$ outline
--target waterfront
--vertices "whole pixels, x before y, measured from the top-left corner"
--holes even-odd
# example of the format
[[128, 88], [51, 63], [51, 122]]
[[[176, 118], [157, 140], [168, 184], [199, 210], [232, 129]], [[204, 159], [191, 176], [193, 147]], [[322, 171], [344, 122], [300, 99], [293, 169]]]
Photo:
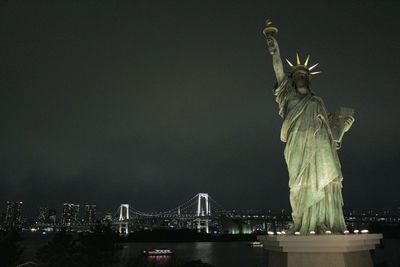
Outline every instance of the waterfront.
[[[140, 242], [132, 242], [128, 243], [121, 243], [121, 249], [118, 253], [120, 262], [117, 266], [141, 266], [145, 267], [152, 266], [167, 266], [174, 261], [187, 262], [193, 260], [201, 260], [202, 262], [210, 264], [216, 267], [255, 267], [266, 266], [266, 257], [262, 248], [251, 248], [247, 242], [177, 242], [171, 243], [149, 242], [144, 243]], [[400, 239], [384, 239], [382, 245], [375, 250], [372, 255], [375, 266], [395, 267], [400, 266]], [[24, 261], [34, 260], [36, 251], [42, 246], [52, 239], [53, 234], [49, 234], [43, 235], [39, 233], [24, 233], [22, 244], [25, 248], [23, 256]], [[172, 257], [152, 257], [145, 260], [141, 255], [141, 249], [154, 249], [152, 248], [165, 249], [172, 249], [176, 254]]]
[[[220, 267], [236, 267], [249, 266], [253, 267], [265, 266], [265, 260], [264, 253], [262, 248], [251, 248], [247, 242], [172, 242], [165, 243], [157, 242], [131, 242], [129, 243], [121, 243], [121, 249], [118, 253], [121, 262], [117, 266], [131, 266], [139, 261], [143, 264], [141, 253], [142, 249], [172, 249], [175, 253], [173, 257], [151, 257], [146, 260], [147, 264], [143, 266], [163, 266], [169, 264], [171, 261], [176, 259], [183, 262], [194, 260], [200, 260], [205, 263]], [[38, 233], [32, 233], [26, 232], [22, 234], [24, 250], [23, 261], [35, 260], [35, 255], [37, 250], [51, 240], [54, 234], [50, 233], [45, 235]]]

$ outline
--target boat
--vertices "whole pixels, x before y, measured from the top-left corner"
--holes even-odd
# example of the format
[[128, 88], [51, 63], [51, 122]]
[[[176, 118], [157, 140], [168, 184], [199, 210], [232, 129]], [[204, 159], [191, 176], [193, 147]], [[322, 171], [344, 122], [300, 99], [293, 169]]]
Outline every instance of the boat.
[[143, 255], [148, 256], [168, 256], [173, 254], [173, 251], [169, 249], [149, 249], [147, 250], [143, 250], [142, 253]]
[[263, 247], [263, 244], [261, 242], [257, 241], [253, 242], [251, 242], [250, 241], [249, 246], [254, 247]]

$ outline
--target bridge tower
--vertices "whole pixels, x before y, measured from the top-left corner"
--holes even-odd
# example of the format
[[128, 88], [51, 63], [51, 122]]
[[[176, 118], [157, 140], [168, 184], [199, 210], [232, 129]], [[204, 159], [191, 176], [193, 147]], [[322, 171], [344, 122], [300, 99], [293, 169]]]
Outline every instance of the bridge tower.
[[197, 216], [209, 216], [211, 212], [209, 202], [209, 197], [207, 193], [200, 193], [197, 195], [198, 199]]
[[119, 227], [118, 232], [121, 234], [125, 234], [126, 236], [129, 232], [128, 226], [129, 222], [129, 204], [121, 204], [119, 208]]
[[198, 232], [202, 232], [204, 231], [209, 234], [209, 223], [210, 219], [207, 217], [209, 217], [211, 213], [211, 209], [209, 201], [209, 195], [206, 193], [198, 193], [197, 198], [198, 203], [197, 204], [197, 213], [196, 224]]
[[119, 221], [128, 220], [129, 218], [129, 204], [121, 204], [119, 210]]

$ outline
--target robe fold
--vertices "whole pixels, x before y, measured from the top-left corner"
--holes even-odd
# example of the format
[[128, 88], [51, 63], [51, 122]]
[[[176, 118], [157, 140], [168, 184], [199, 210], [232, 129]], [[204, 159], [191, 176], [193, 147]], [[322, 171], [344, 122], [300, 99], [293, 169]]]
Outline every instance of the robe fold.
[[340, 164], [329, 124], [328, 113], [321, 98], [310, 94], [305, 96], [289, 109], [287, 103], [290, 95], [298, 94], [286, 78], [274, 91], [279, 108], [279, 114], [284, 119], [281, 131], [281, 140], [286, 143], [284, 154], [288, 169], [289, 175], [290, 201], [292, 209], [293, 226], [291, 231], [299, 231], [303, 234], [308, 234], [312, 231], [319, 233], [329, 230], [333, 232], [342, 233], [346, 228], [342, 209], [343, 205], [342, 188], [342, 176]]

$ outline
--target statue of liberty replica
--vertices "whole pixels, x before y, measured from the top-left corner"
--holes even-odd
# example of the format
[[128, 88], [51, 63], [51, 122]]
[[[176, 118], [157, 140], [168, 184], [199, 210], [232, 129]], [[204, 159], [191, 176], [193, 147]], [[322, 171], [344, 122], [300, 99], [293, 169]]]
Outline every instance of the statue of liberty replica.
[[341, 146], [343, 134], [349, 130], [354, 121], [353, 110], [349, 108], [339, 108], [332, 116], [327, 110], [322, 99], [314, 94], [314, 90], [311, 85], [311, 77], [321, 72], [314, 69], [319, 63], [309, 66], [310, 55], [306, 57], [303, 63], [297, 53], [295, 65], [286, 59], [289, 66], [289, 71], [284, 71], [278, 43], [275, 37], [278, 30], [272, 25], [271, 21], [267, 21], [263, 32], [266, 37], [269, 52], [272, 57], [273, 68], [277, 79], [276, 85], [273, 91], [279, 108], [279, 114], [283, 119], [280, 137], [281, 141], [286, 143], [284, 154], [287, 165], [289, 176], [290, 199], [293, 223], [291, 232], [299, 232], [303, 234], [332, 232], [333, 233], [343, 233], [346, 229], [343, 213], [342, 181], [343, 177], [337, 151]]

